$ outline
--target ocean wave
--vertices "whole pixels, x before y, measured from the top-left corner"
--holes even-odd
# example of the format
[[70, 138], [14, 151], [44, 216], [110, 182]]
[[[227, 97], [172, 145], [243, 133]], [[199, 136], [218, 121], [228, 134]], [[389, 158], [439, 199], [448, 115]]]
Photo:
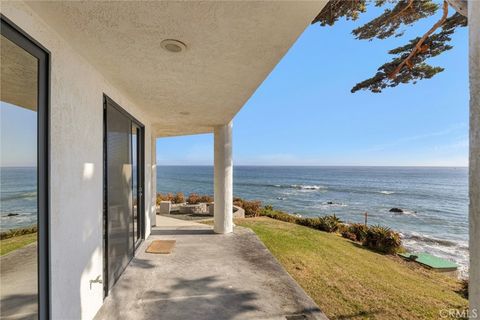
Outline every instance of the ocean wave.
[[409, 235], [402, 235], [403, 246], [410, 252], [425, 252], [441, 258], [455, 262], [459, 266], [458, 271], [459, 278], [468, 278], [469, 262], [469, 252], [467, 243], [453, 241], [444, 239], [437, 239], [433, 237], [414, 233]]
[[304, 190], [315, 190], [326, 189], [326, 187], [318, 185], [291, 185], [292, 188]]
[[386, 195], [390, 195], [396, 193], [393, 191], [380, 191], [379, 193]]
[[235, 185], [241, 186], [262, 187], [269, 187], [287, 189], [309, 190], [314, 190], [327, 189], [327, 187], [319, 185], [313, 185], [291, 184], [267, 184], [259, 183], [239, 182], [235, 182]]
[[297, 184], [285, 185], [281, 185], [275, 184], [277, 185], [271, 185], [271, 186], [279, 188], [288, 188], [302, 190], [322, 190], [327, 189], [327, 187], [319, 185], [301, 185]]
[[409, 210], [402, 209], [402, 212], [389, 212], [392, 213], [395, 215], [405, 215], [416, 216], [418, 212]]
[[410, 233], [412, 234], [403, 234], [403, 238], [409, 240], [419, 241], [421, 242], [440, 245], [450, 247], [456, 247], [460, 246], [460, 244], [454, 241], [444, 239], [440, 239], [432, 237], [427, 235], [415, 233]]
[[3, 201], [9, 200], [26, 199], [33, 199], [37, 197], [37, 192], [33, 191], [34, 192], [27, 192], [7, 194], [2, 194], [0, 198]]
[[331, 201], [325, 201], [327, 202], [322, 202], [321, 204], [322, 206], [339, 207], [347, 207], [348, 205], [344, 203]]

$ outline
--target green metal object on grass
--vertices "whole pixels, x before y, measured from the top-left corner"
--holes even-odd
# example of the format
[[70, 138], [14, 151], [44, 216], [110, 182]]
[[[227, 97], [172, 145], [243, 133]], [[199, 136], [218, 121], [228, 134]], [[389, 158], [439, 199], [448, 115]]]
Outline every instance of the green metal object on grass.
[[414, 261], [427, 267], [437, 271], [442, 271], [446, 272], [450, 271], [454, 271], [458, 269], [458, 266], [454, 263], [448, 260], [441, 258], [425, 253], [400, 253], [399, 255], [407, 260]]

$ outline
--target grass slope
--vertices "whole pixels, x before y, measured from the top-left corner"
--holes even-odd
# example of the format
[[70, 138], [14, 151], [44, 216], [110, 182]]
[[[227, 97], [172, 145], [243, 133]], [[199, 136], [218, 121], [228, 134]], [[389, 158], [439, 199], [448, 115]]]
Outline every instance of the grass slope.
[[468, 301], [455, 292], [460, 289], [460, 283], [455, 279], [420, 268], [397, 257], [378, 254], [361, 247], [357, 244], [339, 236], [268, 218], [263, 217], [237, 220], [237, 224], [252, 229], [291, 275], [313, 299], [330, 319], [439, 319], [440, 309], [465, 309]]
[[27, 245], [37, 241], [37, 233], [29, 233], [31, 234], [26, 234], [12, 237], [6, 239], [0, 240], [0, 256], [23, 247]]

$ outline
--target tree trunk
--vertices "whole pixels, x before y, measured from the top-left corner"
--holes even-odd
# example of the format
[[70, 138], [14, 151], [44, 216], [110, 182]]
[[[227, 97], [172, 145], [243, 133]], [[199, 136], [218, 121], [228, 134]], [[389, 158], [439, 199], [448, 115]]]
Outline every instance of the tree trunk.
[[[449, 4], [451, 6], [460, 14], [466, 17], [468, 17], [468, 0], [446, 0]], [[477, 0], [469, 0], [472, 1], [479, 1]]]

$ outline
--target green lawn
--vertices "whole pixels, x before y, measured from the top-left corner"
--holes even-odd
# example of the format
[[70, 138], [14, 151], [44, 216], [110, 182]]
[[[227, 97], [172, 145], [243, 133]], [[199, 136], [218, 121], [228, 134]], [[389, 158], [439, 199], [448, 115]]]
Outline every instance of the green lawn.
[[326, 315], [331, 319], [440, 319], [439, 313], [441, 309], [465, 309], [468, 301], [455, 292], [461, 289], [460, 282], [453, 278], [424, 269], [412, 263], [408, 263], [397, 257], [383, 255], [373, 252], [339, 236], [268, 218], [267, 217], [235, 220], [238, 225], [250, 228], [256, 233], [272, 253], [293, 277], [315, 301]]
[[33, 243], [37, 241], [37, 233], [29, 233], [31, 234], [26, 234], [12, 237], [6, 239], [0, 240], [0, 256], [23, 247], [29, 244]]

